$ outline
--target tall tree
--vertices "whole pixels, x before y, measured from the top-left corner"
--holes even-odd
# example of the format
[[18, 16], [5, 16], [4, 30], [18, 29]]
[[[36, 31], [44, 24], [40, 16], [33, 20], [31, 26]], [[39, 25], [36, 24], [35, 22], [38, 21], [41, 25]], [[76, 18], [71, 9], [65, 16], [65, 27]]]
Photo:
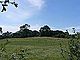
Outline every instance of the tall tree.
[[0, 1], [0, 3], [1, 3], [3, 8], [1, 12], [7, 11], [6, 10], [6, 6], [8, 6], [10, 4], [14, 5], [17, 9], [18, 5], [15, 1], [15, 0], [12, 2], [9, 0], [3, 0], [5, 1]]
[[8, 32], [3, 33], [2, 36], [4, 38], [8, 38], [12, 37], [12, 32], [6, 31]]
[[75, 28], [71, 28], [73, 29], [73, 33], [75, 33]]
[[66, 30], [65, 35], [66, 38], [69, 38], [69, 34], [68, 30]]
[[21, 26], [20, 25], [20, 30], [15, 33], [13, 33], [13, 37], [24, 37], [22, 38], [27, 37], [31, 37], [32, 36], [32, 32], [33, 31], [29, 30], [30, 26], [31, 25], [25, 24]]
[[20, 30], [29, 29], [30, 27], [30, 25], [26, 24], [21, 26], [20, 25]]
[[46, 26], [41, 27], [39, 31], [40, 31], [40, 36], [51, 36], [50, 32], [52, 31], [50, 30], [49, 26], [45, 25]]
[[0, 27], [0, 34], [2, 34], [2, 27]]

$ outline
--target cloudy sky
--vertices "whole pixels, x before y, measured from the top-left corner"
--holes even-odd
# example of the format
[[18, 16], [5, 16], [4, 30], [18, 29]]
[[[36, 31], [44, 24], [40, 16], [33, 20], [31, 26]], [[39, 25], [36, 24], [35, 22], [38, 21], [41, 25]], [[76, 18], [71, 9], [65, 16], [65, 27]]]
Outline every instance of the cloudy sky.
[[[40, 27], [44, 25], [46, 25], [50, 26], [50, 28], [54, 29], [52, 30], [58, 29], [63, 30], [65, 31], [66, 29], [71, 30], [71, 28], [75, 27], [77, 31], [80, 31], [80, 0], [15, 0], [19, 5], [18, 8], [16, 8], [12, 5], [9, 4], [8, 8], [7, 6], [7, 11], [2, 13], [1, 11], [0, 13], [0, 25], [3, 29], [4, 33], [6, 31], [16, 32], [15, 31], [19, 30], [19, 26], [20, 26], [26, 23], [31, 25], [31, 28], [29, 29], [35, 30], [33, 29], [39, 30]], [[2, 9], [2, 7], [0, 3], [0, 9], [1, 7], [0, 11]], [[13, 0], [9, 0], [12, 1], [13, 1]]]

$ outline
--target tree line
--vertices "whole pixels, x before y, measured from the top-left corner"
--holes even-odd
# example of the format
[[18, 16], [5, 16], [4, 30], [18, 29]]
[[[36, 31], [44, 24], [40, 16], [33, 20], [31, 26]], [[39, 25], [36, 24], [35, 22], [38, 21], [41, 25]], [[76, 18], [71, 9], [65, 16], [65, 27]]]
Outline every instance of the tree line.
[[[73, 36], [75, 35], [70, 35], [67, 29], [66, 32], [65, 32], [58, 30], [53, 31], [55, 30], [51, 30], [51, 28], [47, 25], [43, 25], [45, 26], [41, 27], [39, 31], [35, 30], [33, 31], [29, 29], [30, 27], [30, 25], [29, 24], [25, 24], [21, 26], [20, 25], [20, 30], [14, 33], [10, 32], [6, 31], [8, 32], [2, 33], [2, 28], [0, 28], [0, 33], [1, 31], [2, 35], [0, 35], [0, 38], [20, 38], [33, 37], [50, 37], [63, 38], [70, 38], [71, 36], [75, 37]], [[79, 32], [79, 34], [80, 34], [80, 33]]]

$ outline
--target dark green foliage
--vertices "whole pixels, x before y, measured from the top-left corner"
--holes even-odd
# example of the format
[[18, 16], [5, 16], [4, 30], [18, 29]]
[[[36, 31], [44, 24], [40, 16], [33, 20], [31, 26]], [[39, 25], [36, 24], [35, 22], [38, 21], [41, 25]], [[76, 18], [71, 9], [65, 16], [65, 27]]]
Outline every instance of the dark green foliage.
[[[8, 32], [8, 31], [4, 33], [0, 36], [0, 38], [20, 38], [33, 37], [52, 37], [63, 38], [67, 38], [74, 37], [74, 35], [69, 35], [68, 31], [66, 29], [66, 32], [65, 32], [58, 30], [54, 30], [56, 31], [51, 30], [51, 28], [50, 27], [46, 25], [40, 28], [40, 30], [38, 31], [35, 30], [33, 31], [29, 29], [30, 27], [31, 26], [27, 24], [23, 24], [25, 25], [20, 26], [20, 30], [14, 33]], [[2, 32], [2, 27], [1, 30]], [[74, 28], [73, 30], [75, 30]]]
[[51, 35], [50, 31], [51, 32], [50, 28], [46, 25], [42, 27], [41, 27], [39, 31], [40, 31], [40, 36], [49, 36], [47, 37], [51, 36]]
[[17, 37], [19, 38], [22, 37], [20, 38], [31, 37], [32, 35], [32, 31], [28, 29], [23, 29], [25, 30], [21, 30], [15, 33], [13, 33], [13, 37]]
[[32, 35], [33, 37], [37, 37], [41, 34], [37, 31], [35, 30], [33, 32], [32, 30]]
[[65, 38], [70, 38], [70, 36], [68, 30], [66, 30], [65, 34]]
[[15, 1], [15, 0], [13, 1], [15, 2], [11, 2], [8, 0], [3, 0], [5, 1], [0, 1], [0, 3], [1, 3], [3, 8], [1, 12], [3, 12], [7, 10], [6, 7], [7, 6], [10, 4], [14, 5], [17, 9], [18, 5]]
[[[80, 60], [80, 45], [79, 38], [79, 34], [77, 33], [78, 34], [74, 34], [70, 37], [72, 38], [68, 41], [68, 48], [69, 46], [68, 51], [63, 49], [62, 50], [62, 45], [60, 43], [61, 51], [61, 55], [63, 56], [64, 60]], [[74, 27], [73, 29], [73, 33], [75, 33]], [[63, 55], [66, 54], [66, 56]]]
[[8, 31], [2, 34], [3, 39], [4, 38], [11, 38], [12, 36], [12, 32], [8, 32]]
[[22, 30], [30, 28], [30, 25], [26, 24], [21, 26], [20, 25], [20, 30]]
[[53, 37], [64, 38], [65, 38], [65, 34], [66, 35], [63, 31], [55, 30], [57, 31], [53, 31], [52, 34]]
[[42, 27], [41, 27], [39, 31], [40, 31], [40, 36], [45, 37], [43, 36], [51, 37], [64, 38], [69, 38], [69, 34], [67, 30], [66, 32], [60, 31], [58, 30], [54, 31], [49, 28], [50, 27], [46, 25]]
[[2, 33], [2, 27], [0, 27], [0, 33]]

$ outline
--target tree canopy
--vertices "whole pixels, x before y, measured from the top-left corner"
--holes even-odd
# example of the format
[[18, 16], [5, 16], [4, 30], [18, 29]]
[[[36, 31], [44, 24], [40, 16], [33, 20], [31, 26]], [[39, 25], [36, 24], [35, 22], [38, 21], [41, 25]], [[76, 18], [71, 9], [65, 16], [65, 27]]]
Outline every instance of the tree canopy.
[[[51, 28], [47, 25], [43, 25], [45, 26], [41, 27], [39, 31], [35, 30], [33, 31], [29, 29], [30, 27], [30, 25], [29, 24], [25, 24], [21, 26], [20, 25], [20, 30], [15, 32], [16, 33], [8, 32], [8, 31], [4, 33], [3, 34], [2, 31], [2, 27], [0, 27], [0, 33], [2, 33], [2, 35], [1, 37], [0, 35], [0, 37], [7, 38], [20, 38], [33, 37], [51, 37], [64, 38], [70, 38], [71, 36], [74, 37], [74, 35], [70, 35], [67, 29], [66, 32], [65, 32], [58, 30], [51, 30]], [[80, 35], [79, 31], [78, 34]], [[73, 30], [75, 30], [74, 28]]]

